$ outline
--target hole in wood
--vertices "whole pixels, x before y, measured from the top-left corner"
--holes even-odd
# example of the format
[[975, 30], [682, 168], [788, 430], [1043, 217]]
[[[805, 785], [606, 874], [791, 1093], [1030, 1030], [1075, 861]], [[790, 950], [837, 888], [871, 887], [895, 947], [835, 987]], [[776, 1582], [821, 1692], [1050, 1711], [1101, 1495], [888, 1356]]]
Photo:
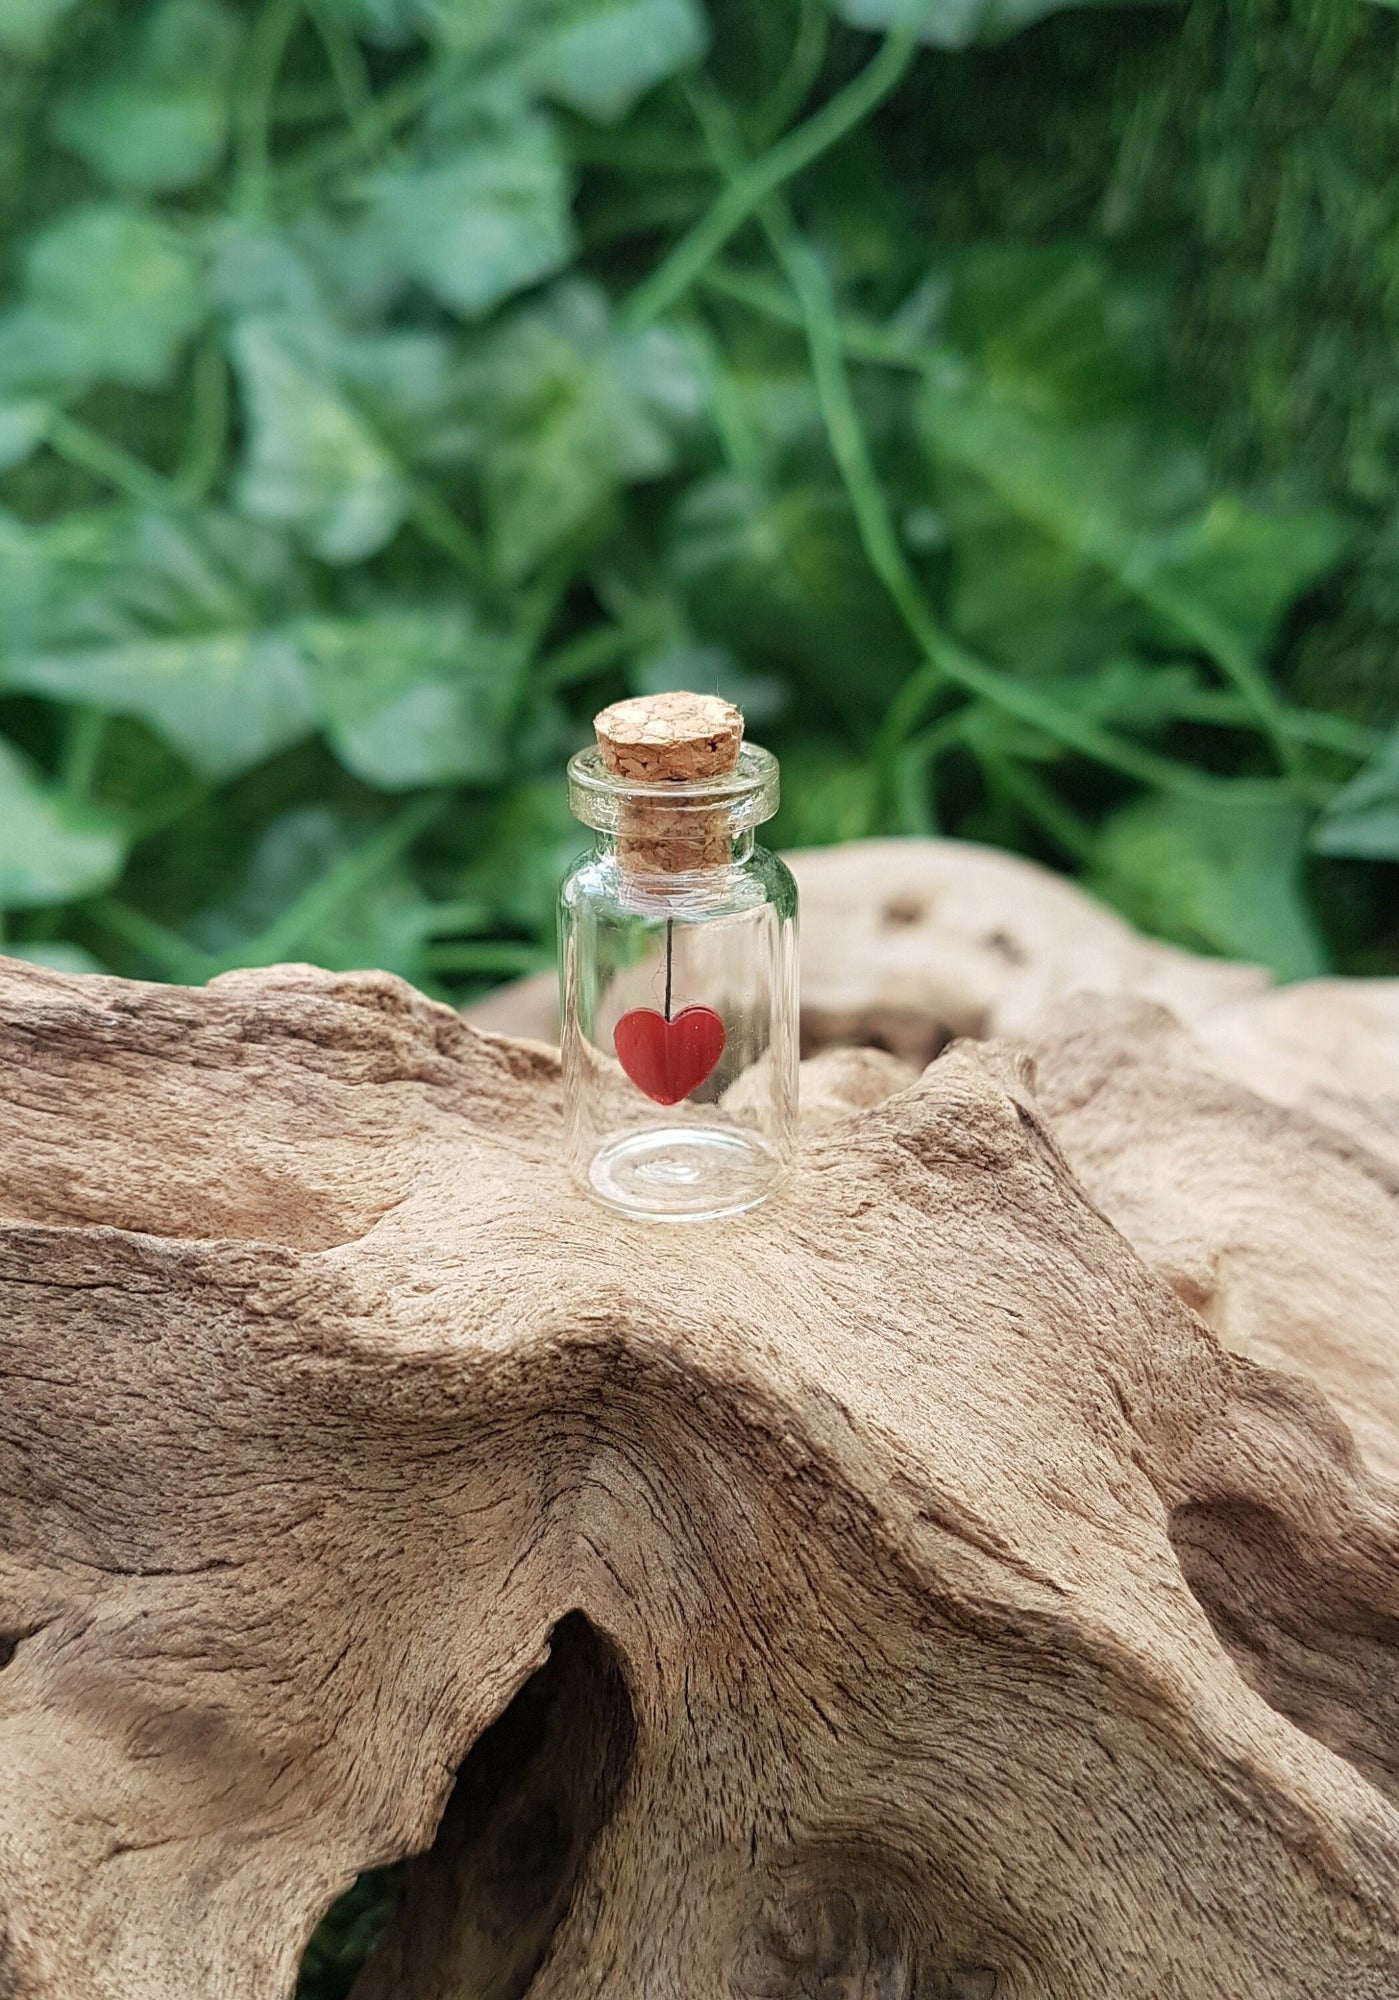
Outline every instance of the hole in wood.
[[885, 1006], [843, 1013], [804, 1006], [800, 1024], [800, 1050], [803, 1060], [830, 1047], [868, 1047], [882, 1050], [923, 1069], [956, 1034], [978, 1032], [976, 1025], [965, 1023], [954, 1026], [914, 1007]]
[[550, 1658], [476, 1742], [461, 1769], [431, 1848], [352, 1890], [348, 1921], [360, 1925], [362, 1969], [336, 1951], [337, 1905], [311, 1943], [298, 1987], [298, 2000], [401, 2000], [410, 1995], [459, 1993], [475, 2000], [521, 2000], [570, 1901], [589, 1847], [615, 1805], [631, 1754], [636, 1729], [620, 1668], [609, 1644], [580, 1613], [562, 1619], [552, 1635]]
[[984, 947], [999, 957], [1008, 965], [1018, 967], [1028, 963], [1029, 954], [1011, 934], [1002, 928], [997, 928], [986, 935], [981, 941]]
[[20, 1646], [43, 1629], [42, 1621], [14, 1630], [0, 1632], [0, 1672], [11, 1665], [17, 1656]]

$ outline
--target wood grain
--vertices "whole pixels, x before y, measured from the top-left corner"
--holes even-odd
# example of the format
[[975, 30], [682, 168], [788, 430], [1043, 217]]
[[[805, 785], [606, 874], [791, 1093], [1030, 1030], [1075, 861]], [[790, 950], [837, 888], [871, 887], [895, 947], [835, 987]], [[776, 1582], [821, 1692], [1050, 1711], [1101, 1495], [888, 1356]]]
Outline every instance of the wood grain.
[[1073, 997], [1009, 1040], [953, 1043], [920, 1073], [895, 1052], [831, 1050], [808, 1067], [808, 1143], [788, 1189], [722, 1234], [646, 1228], [586, 1204], [561, 1165], [559, 1079], [551, 1050], [482, 1033], [391, 978], [276, 967], [189, 990], [67, 977], [4, 961], [0, 996], [0, 1991], [16, 2000], [261, 2000], [287, 1994], [319, 1913], [365, 1867], [421, 1850], [358, 2000], [1084, 2000], [1392, 2000], [1399, 1991], [1399, 1494], [1393, 1470], [1396, 1176], [1355, 1130], [1249, 1090], [1175, 1021], [1127, 996]]

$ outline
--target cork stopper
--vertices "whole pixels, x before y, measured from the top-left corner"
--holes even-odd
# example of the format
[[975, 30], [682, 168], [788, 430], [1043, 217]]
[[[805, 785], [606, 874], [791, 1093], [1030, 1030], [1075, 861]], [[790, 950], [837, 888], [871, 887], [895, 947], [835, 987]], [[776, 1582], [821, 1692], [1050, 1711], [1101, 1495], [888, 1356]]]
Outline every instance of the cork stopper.
[[[743, 716], [735, 705], [715, 697], [677, 691], [623, 700], [606, 708], [593, 719], [602, 764], [614, 776], [637, 784], [691, 786], [732, 774], [737, 766], [744, 729]], [[661, 799], [641, 798], [628, 801], [618, 835], [618, 855], [623, 867], [633, 872], [676, 873], [727, 865], [731, 857], [732, 839], [727, 813], [696, 810], [692, 801], [669, 809]]]
[[609, 706], [594, 717], [594, 727], [604, 763], [612, 774], [640, 782], [694, 782], [731, 773], [736, 766], [744, 728], [742, 713], [734, 705], [715, 697], [676, 691], [628, 699]]

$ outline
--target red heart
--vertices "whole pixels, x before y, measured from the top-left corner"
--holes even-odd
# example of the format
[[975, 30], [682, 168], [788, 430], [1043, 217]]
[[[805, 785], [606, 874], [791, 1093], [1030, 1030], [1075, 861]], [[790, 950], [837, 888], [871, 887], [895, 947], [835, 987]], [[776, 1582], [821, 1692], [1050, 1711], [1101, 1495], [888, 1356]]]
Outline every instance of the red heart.
[[614, 1048], [625, 1072], [637, 1087], [656, 1102], [671, 1106], [687, 1096], [709, 1077], [722, 1055], [727, 1034], [721, 1017], [706, 1005], [688, 1005], [669, 1020], [654, 1009], [632, 1009], [619, 1020], [614, 1031]]

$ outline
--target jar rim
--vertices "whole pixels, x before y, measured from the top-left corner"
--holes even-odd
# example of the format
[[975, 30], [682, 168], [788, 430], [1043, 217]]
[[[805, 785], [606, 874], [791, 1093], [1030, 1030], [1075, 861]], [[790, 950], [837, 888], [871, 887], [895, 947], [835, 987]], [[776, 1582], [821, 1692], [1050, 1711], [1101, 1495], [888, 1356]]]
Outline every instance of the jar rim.
[[738, 834], [771, 819], [779, 808], [780, 788], [778, 761], [769, 750], [747, 741], [741, 745], [735, 770], [720, 776], [700, 780], [644, 782], [618, 776], [607, 769], [597, 744], [578, 751], [567, 765], [569, 804], [574, 817], [598, 831], [617, 832], [626, 819], [628, 830], [635, 830], [637, 805], [664, 807], [664, 824], [680, 836], [687, 815], [722, 815], [732, 832]]

